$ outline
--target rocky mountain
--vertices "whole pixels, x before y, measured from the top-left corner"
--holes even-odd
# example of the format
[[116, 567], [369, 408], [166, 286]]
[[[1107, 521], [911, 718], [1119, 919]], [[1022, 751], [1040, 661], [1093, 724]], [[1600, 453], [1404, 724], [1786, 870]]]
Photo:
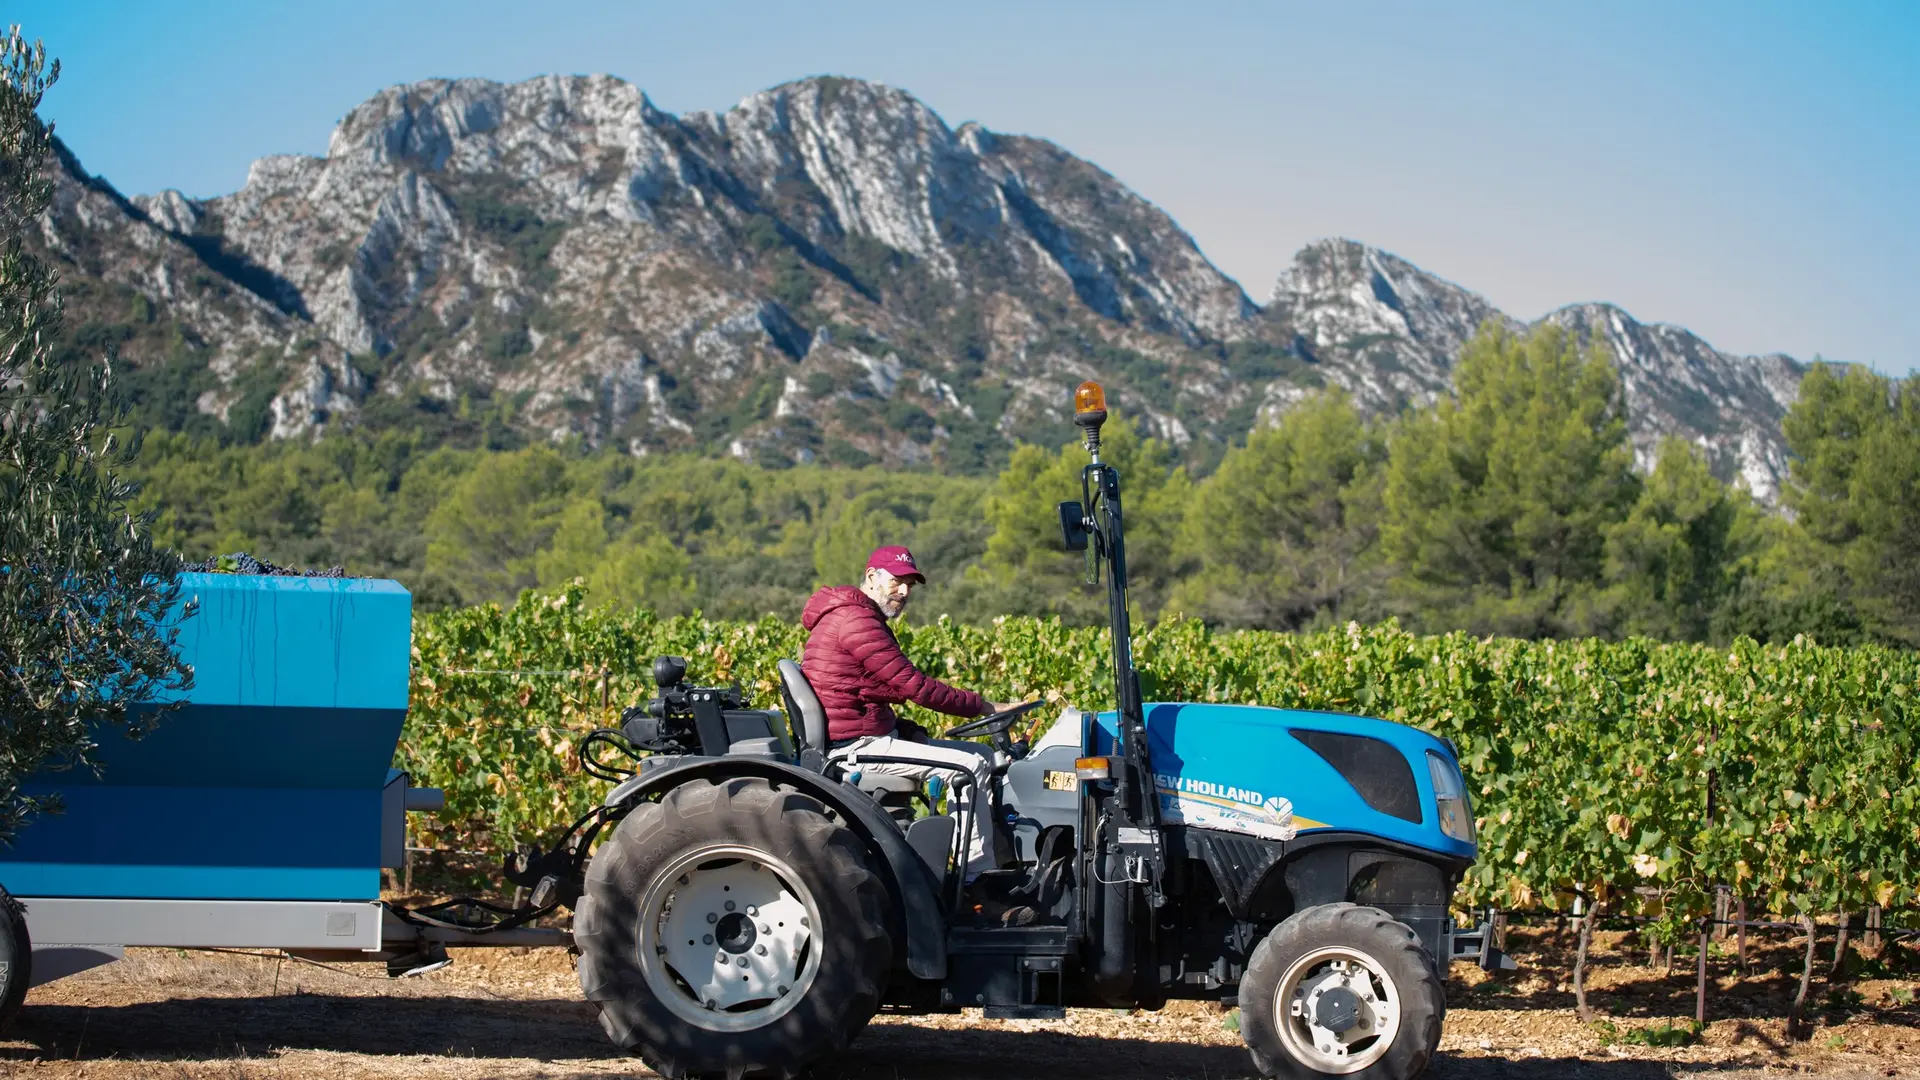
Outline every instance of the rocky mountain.
[[[1357, 401], [1376, 410], [1428, 400], [1447, 385], [1454, 357], [1481, 324], [1494, 319], [1517, 331], [1527, 328], [1474, 293], [1428, 273], [1391, 254], [1350, 241], [1334, 240], [1308, 245], [1281, 276], [1259, 318], [1268, 324], [1263, 337], [1284, 342], [1328, 381], [1346, 387]], [[1773, 503], [1788, 466], [1779, 422], [1796, 397], [1805, 365], [1786, 356], [1738, 357], [1718, 351], [1682, 327], [1639, 323], [1616, 305], [1587, 302], [1557, 309], [1540, 320], [1562, 326], [1585, 339], [1602, 339], [1619, 366], [1628, 401], [1630, 433], [1640, 467], [1651, 468], [1661, 439], [1676, 434], [1703, 447], [1722, 477], [1739, 477], [1760, 500]], [[1263, 415], [1270, 416], [1307, 391], [1298, 385], [1276, 380], [1266, 386]]]
[[[948, 124], [906, 92], [845, 78], [810, 78], [753, 95], [725, 113], [665, 114], [630, 83], [599, 75], [512, 83], [437, 80], [389, 89], [353, 110], [333, 133], [326, 156], [261, 158], [238, 193], [200, 201], [172, 192], [126, 200], [64, 153], [42, 240], [64, 274], [76, 347], [118, 344], [154, 422], [286, 439], [344, 425], [411, 426], [497, 443], [571, 436], [636, 452], [699, 446], [771, 463], [813, 460], [991, 468], [1016, 440], [1065, 441], [1067, 390], [1089, 375], [1107, 380], [1122, 409], [1205, 464], [1252, 425], [1318, 385], [1341, 384], [1371, 409], [1392, 409], [1441, 391], [1460, 346], [1485, 319], [1510, 320], [1481, 298], [1387, 253], [1342, 240], [1303, 249], [1261, 307], [1213, 265], [1170, 218], [1100, 169], [1043, 140]], [[1732, 358], [1676, 327], [1640, 325], [1615, 308], [1584, 304], [1547, 318], [1607, 338], [1627, 376], [1636, 446], [1644, 456], [1668, 432], [1697, 440], [1766, 498], [1784, 467], [1777, 425], [1802, 369], [1787, 357]]]

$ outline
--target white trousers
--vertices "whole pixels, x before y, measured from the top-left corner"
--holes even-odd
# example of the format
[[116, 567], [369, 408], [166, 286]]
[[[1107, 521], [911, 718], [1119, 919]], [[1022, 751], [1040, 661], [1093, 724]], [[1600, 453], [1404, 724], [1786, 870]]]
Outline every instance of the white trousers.
[[[923, 784], [928, 777], [938, 773], [951, 789], [958, 777], [967, 777], [967, 805], [960, 826], [969, 830], [965, 880], [970, 883], [976, 876], [999, 865], [993, 826], [990, 820], [993, 752], [987, 745], [959, 740], [937, 740], [921, 743], [889, 735], [865, 737], [831, 751], [829, 755], [849, 770], [907, 777]], [[956, 798], [949, 805], [960, 806]]]

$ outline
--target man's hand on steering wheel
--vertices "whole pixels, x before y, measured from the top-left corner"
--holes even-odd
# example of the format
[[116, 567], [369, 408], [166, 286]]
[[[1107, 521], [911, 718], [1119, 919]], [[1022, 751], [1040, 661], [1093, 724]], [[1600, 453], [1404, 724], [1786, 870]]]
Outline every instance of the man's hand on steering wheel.
[[985, 734], [998, 749], [1011, 750], [1011, 742], [1007, 734], [1019, 718], [1044, 705], [1045, 700], [1035, 700], [1023, 703], [991, 703], [993, 711], [985, 716], [950, 729], [944, 734], [950, 738], [960, 738]]

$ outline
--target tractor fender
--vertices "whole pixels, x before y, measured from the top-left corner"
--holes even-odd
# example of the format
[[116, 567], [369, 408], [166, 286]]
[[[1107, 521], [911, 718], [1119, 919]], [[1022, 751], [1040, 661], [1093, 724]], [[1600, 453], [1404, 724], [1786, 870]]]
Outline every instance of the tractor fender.
[[738, 757], [686, 759], [683, 763], [646, 772], [622, 783], [608, 799], [608, 805], [632, 805], [697, 779], [723, 780], [741, 777], [757, 777], [785, 784], [819, 799], [865, 839], [882, 860], [905, 926], [907, 970], [918, 979], [941, 980], [947, 975], [946, 925], [939, 903], [939, 889], [924, 861], [908, 846], [902, 833], [872, 799], [852, 788], [805, 769], [776, 760]]
[[1363, 833], [1344, 830], [1317, 830], [1287, 842], [1212, 830], [1188, 828], [1186, 842], [1191, 853], [1205, 863], [1231, 916], [1256, 923], [1276, 923], [1305, 908], [1349, 901], [1383, 909], [1415, 928], [1433, 953], [1440, 956], [1440, 938], [1449, 920], [1448, 906], [1455, 886], [1471, 864], [1468, 860]]

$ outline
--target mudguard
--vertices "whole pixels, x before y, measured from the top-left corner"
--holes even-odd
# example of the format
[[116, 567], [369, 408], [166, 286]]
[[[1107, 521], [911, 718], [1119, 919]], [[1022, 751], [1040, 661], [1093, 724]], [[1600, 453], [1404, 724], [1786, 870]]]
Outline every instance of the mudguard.
[[786, 784], [819, 799], [862, 835], [884, 862], [899, 905], [905, 932], [908, 971], [917, 978], [939, 980], [947, 975], [945, 921], [939, 905], [939, 887], [925, 863], [907, 843], [903, 834], [873, 800], [852, 787], [829, 780], [820, 774], [770, 758], [690, 758], [682, 764], [649, 771], [621, 784], [614, 793], [619, 803], [635, 803], [697, 779], [721, 780], [742, 777], [758, 777]]

